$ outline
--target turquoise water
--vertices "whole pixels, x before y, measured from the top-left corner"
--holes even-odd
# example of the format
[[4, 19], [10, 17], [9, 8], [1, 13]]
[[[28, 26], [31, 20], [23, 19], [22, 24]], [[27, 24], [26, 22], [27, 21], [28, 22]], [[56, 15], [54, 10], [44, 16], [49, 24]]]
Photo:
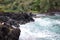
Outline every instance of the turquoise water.
[[20, 26], [21, 32], [21, 36], [20, 34], [19, 40], [60, 40], [60, 16], [44, 16], [46, 17], [34, 18], [35, 20], [35, 22], [31, 22]]

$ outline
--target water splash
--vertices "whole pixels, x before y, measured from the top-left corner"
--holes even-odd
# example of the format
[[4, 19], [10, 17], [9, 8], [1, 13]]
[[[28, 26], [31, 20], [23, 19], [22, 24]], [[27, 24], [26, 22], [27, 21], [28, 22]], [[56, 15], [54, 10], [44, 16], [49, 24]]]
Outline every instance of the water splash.
[[20, 25], [21, 33], [19, 40], [60, 40], [60, 20], [57, 20], [49, 18], [34, 18], [35, 20], [35, 22], [31, 22], [23, 25]]

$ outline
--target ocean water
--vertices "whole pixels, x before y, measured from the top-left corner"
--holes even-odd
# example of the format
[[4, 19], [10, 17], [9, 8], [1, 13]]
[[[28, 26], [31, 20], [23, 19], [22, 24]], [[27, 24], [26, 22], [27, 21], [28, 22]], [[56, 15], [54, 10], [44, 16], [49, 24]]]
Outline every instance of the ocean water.
[[35, 22], [31, 22], [23, 25], [20, 25], [21, 33], [20, 38], [19, 36], [19, 40], [60, 40], [60, 16], [44, 16], [46, 17], [34, 18]]

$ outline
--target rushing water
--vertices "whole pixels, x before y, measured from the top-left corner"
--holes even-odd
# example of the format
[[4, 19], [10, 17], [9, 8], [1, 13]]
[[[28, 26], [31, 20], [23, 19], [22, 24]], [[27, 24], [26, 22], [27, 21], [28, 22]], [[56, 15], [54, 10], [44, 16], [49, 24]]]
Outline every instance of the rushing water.
[[35, 22], [31, 22], [20, 26], [21, 32], [21, 36], [20, 34], [19, 40], [60, 40], [60, 16], [45, 16], [47, 17], [34, 18], [35, 20]]

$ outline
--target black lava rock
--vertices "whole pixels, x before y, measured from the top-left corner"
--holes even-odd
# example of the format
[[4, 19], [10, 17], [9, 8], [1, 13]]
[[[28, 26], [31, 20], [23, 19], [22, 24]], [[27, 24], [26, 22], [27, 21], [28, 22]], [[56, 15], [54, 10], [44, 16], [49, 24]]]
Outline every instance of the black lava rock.
[[20, 35], [20, 31], [21, 32], [19, 28], [14, 28], [10, 25], [5, 24], [7, 23], [1, 24], [0, 22], [0, 40], [18, 40]]
[[23, 13], [19, 13], [7, 12], [0, 12], [0, 40], [18, 40], [20, 35], [21, 30], [19, 29], [20, 25], [18, 24], [24, 24], [32, 21], [33, 23], [34, 19], [32, 18], [33, 14], [31, 13], [25, 13], [21, 12]]

